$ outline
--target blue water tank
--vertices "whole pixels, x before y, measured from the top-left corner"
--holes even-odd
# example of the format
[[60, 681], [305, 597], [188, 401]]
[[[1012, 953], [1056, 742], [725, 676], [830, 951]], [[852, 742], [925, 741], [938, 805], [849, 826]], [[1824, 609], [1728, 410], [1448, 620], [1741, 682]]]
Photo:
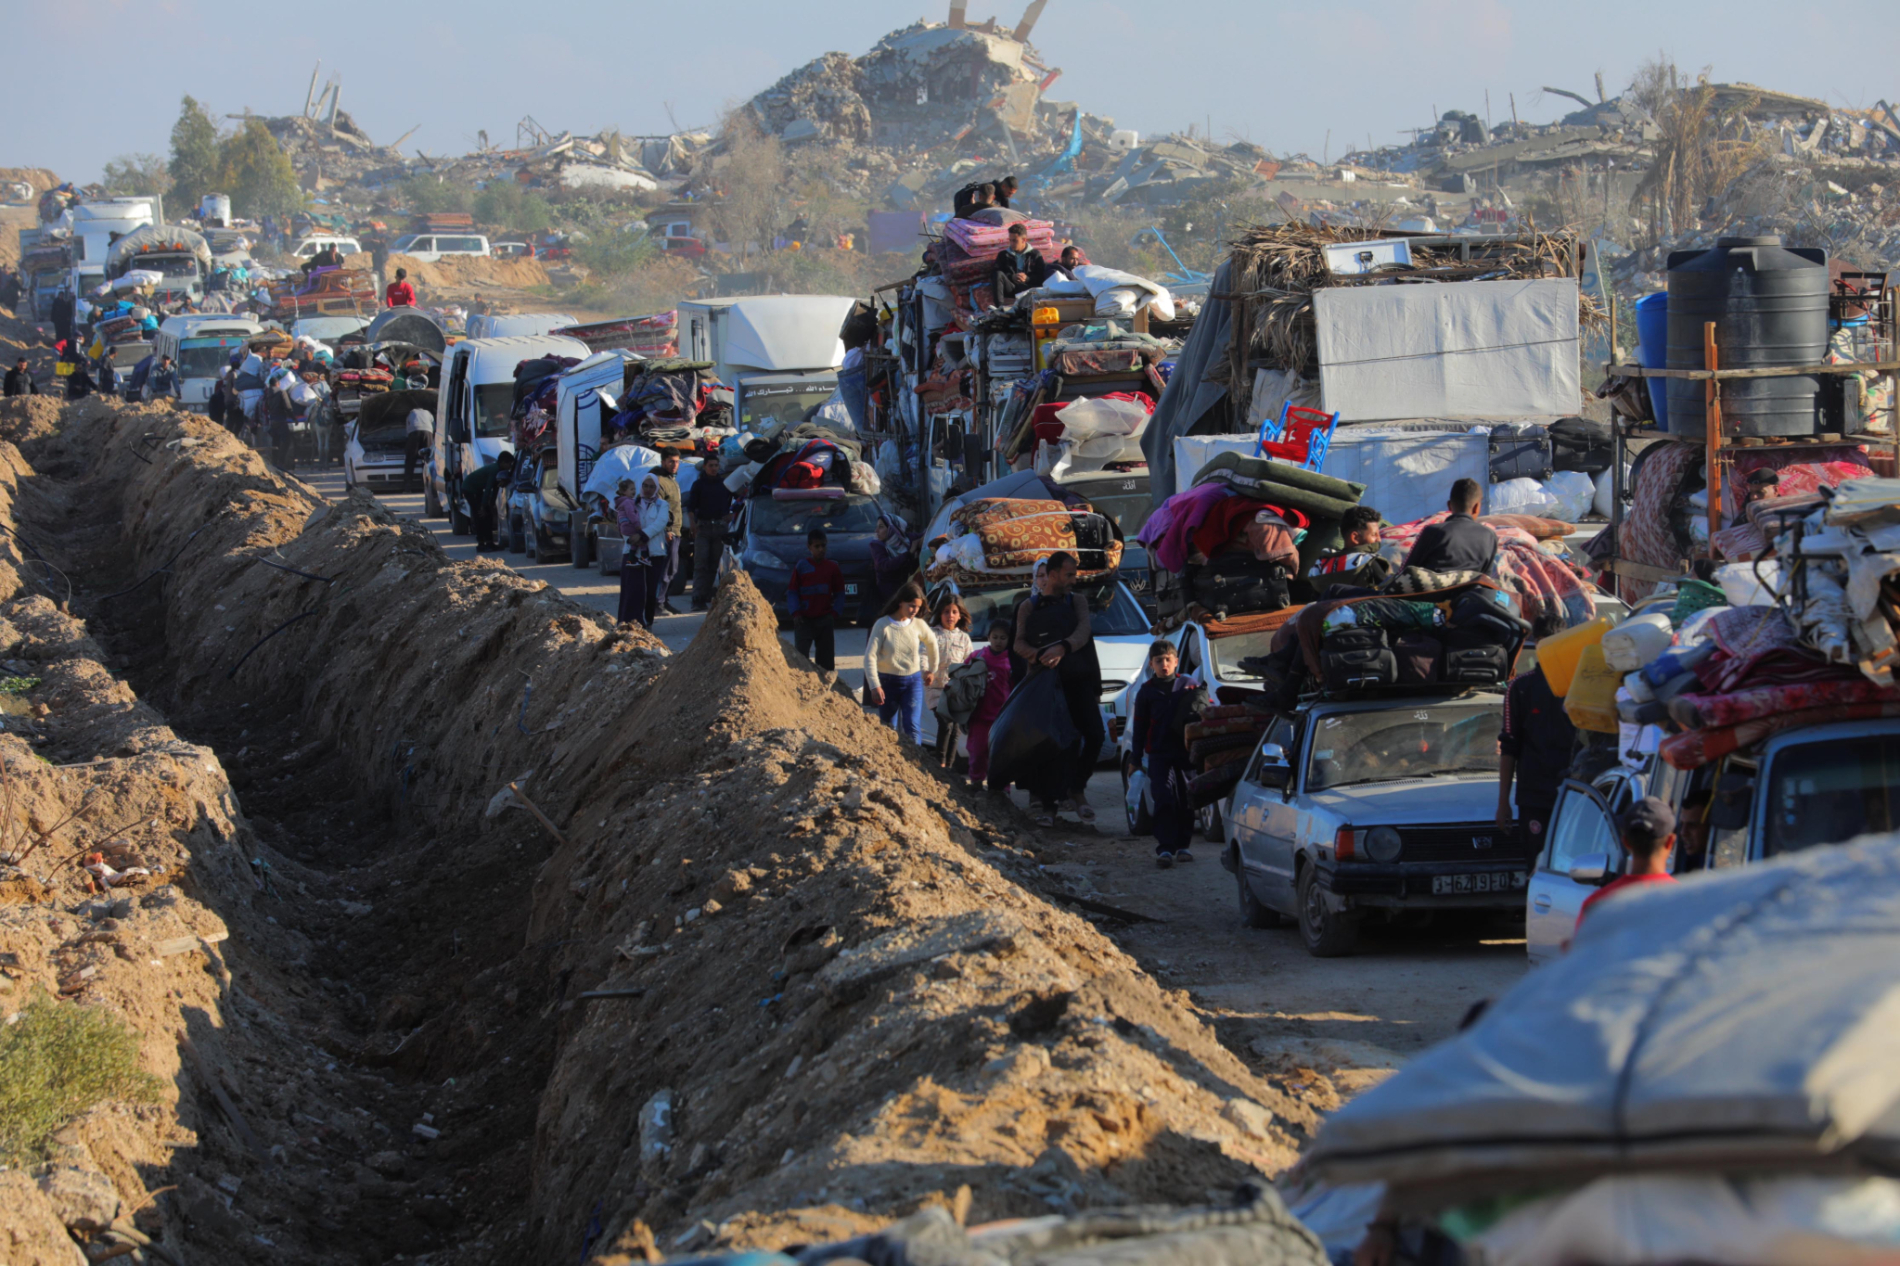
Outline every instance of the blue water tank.
[[[1634, 306], [1639, 345], [1638, 354], [1640, 363], [1644, 368], [1658, 369], [1667, 367], [1668, 341], [1668, 296], [1666, 292], [1655, 292], [1638, 300]], [[1651, 378], [1645, 380], [1656, 424], [1659, 429], [1668, 431], [1667, 408], [1667, 379]]]
[[[1673, 252], [1668, 259], [1668, 368], [1704, 368], [1704, 323], [1715, 321], [1719, 369], [1815, 365], [1824, 362], [1828, 339], [1829, 272], [1825, 250], [1783, 247], [1779, 236], [1719, 238], [1711, 250]], [[1802, 437], [1821, 431], [1821, 390], [1814, 375], [1724, 381], [1722, 388], [1722, 416], [1729, 431], [1737, 435]], [[1705, 383], [1669, 378], [1667, 407], [1674, 431], [1699, 430], [1705, 426]]]

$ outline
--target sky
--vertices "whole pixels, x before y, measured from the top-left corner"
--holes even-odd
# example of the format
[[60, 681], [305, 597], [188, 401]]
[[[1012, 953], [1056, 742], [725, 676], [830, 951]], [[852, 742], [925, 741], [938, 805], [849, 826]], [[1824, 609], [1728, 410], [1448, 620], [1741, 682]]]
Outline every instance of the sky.
[[[107, 159], [130, 152], [165, 154], [180, 95], [191, 94], [220, 114], [300, 112], [313, 67], [340, 77], [342, 106], [379, 143], [417, 127], [403, 152], [460, 153], [477, 147], [479, 131], [509, 147], [524, 115], [552, 132], [591, 133], [612, 125], [634, 136], [709, 124], [786, 73], [830, 50], [861, 56], [880, 37], [921, 17], [942, 21], [948, 0], [678, 0], [460, 1], [448, 6], [341, 0], [280, 12], [220, 0], [14, 0], [8, 19], [10, 49], [111, 48], [104, 60], [10, 56], [0, 82], [0, 166], [42, 166], [82, 182], [96, 179]], [[1321, 4], [1260, 0], [1050, 0], [1031, 40], [1062, 76], [1047, 94], [1147, 134], [1196, 129], [1318, 158], [1373, 143], [1396, 143], [1449, 108], [1490, 115], [1549, 123], [1577, 106], [1544, 85], [1593, 97], [1596, 71], [1614, 96], [1644, 60], [1665, 52], [1686, 70], [1857, 107], [1900, 95], [1892, 68], [1900, 48], [1900, 5], [1891, 0], [1848, 6], [1797, 0], [1606, 0], [1561, 6], [1542, 0], [1334, 0]], [[1027, 0], [970, 0], [970, 18], [1015, 23]]]

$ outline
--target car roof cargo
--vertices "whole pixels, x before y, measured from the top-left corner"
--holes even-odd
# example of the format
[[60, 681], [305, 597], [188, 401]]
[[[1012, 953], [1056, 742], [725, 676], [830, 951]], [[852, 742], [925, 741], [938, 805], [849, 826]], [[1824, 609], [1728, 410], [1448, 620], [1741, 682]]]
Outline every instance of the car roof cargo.
[[361, 404], [358, 416], [361, 428], [368, 429], [405, 422], [409, 411], [421, 409], [434, 413], [438, 405], [438, 394], [435, 390], [406, 389], [379, 393], [366, 397]]
[[447, 343], [445, 332], [436, 321], [413, 307], [389, 308], [378, 314], [363, 332], [364, 339], [368, 344], [398, 343], [440, 353], [446, 351]]

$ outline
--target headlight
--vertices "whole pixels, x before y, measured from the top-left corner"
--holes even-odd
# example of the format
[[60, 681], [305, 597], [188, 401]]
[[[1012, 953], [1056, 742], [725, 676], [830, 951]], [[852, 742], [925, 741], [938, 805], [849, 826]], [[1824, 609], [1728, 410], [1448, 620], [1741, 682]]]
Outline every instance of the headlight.
[[790, 571], [790, 565], [771, 552], [755, 545], [748, 548], [742, 560], [747, 567], [754, 567]]
[[1381, 863], [1391, 863], [1399, 858], [1401, 851], [1401, 838], [1398, 831], [1390, 827], [1377, 827], [1367, 832], [1364, 842], [1365, 851], [1371, 860]]

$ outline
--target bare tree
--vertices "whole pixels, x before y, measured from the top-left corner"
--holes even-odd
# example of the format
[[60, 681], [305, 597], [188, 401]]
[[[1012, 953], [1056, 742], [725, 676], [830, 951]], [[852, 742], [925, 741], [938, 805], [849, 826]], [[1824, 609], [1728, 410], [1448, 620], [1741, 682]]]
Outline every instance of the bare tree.
[[764, 133], [747, 111], [730, 111], [722, 123], [719, 151], [709, 161], [708, 180], [715, 198], [710, 217], [716, 239], [728, 242], [735, 253], [746, 253], [751, 243], [768, 250], [782, 222], [786, 175], [781, 145], [777, 138]]

